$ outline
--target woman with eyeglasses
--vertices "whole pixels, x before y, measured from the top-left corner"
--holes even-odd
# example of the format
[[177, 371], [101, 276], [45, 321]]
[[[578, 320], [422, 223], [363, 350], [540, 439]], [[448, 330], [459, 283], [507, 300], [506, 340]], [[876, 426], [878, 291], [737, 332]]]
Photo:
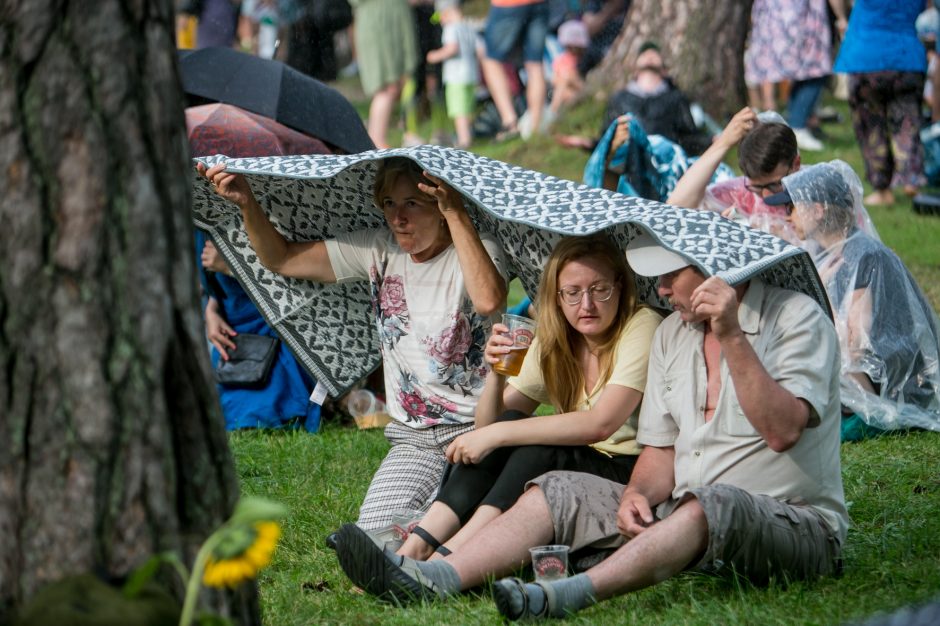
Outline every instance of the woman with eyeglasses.
[[[634, 275], [627, 265], [624, 254], [604, 235], [564, 239], [556, 246], [543, 273], [536, 302], [537, 332], [518, 376], [508, 378], [491, 369], [475, 411], [475, 430], [455, 438], [446, 451], [453, 468], [428, 512], [398, 552], [418, 560], [446, 554], [464, 544], [480, 528], [515, 503], [529, 480], [551, 470], [581, 471], [624, 482], [628, 481], [640, 449], [635, 441], [638, 413], [645, 385], [650, 345], [662, 316], [637, 301]], [[503, 335], [509, 328], [495, 323], [484, 354], [491, 367], [508, 353], [513, 341]], [[541, 403], [555, 407], [553, 415], [532, 416]]]

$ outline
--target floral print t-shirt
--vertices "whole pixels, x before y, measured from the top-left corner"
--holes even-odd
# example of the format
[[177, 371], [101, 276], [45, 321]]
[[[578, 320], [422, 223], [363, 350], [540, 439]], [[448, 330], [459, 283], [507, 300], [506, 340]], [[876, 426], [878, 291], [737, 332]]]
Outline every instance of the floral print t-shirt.
[[[475, 408], [487, 372], [483, 351], [494, 320], [477, 314], [467, 293], [456, 250], [452, 245], [430, 260], [418, 264], [399, 247], [392, 233], [385, 228], [343, 234], [325, 243], [337, 282], [369, 279], [373, 312], [383, 358], [387, 406], [392, 417], [412, 427], [423, 428], [441, 424], [472, 423]], [[481, 233], [481, 240], [500, 274], [506, 278], [506, 266], [500, 247], [493, 237]]]

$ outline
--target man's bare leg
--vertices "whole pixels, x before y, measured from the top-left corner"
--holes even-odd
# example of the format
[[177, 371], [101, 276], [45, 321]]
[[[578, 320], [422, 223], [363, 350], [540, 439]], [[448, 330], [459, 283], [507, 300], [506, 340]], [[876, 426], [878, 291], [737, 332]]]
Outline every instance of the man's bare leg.
[[554, 536], [554, 527], [545, 497], [539, 487], [532, 487], [525, 492], [515, 505], [472, 536], [466, 548], [442, 559], [456, 570], [461, 582], [461, 589], [467, 589], [481, 584], [489, 576], [500, 576], [509, 573], [530, 561], [529, 548], [550, 543]]
[[533, 584], [522, 584], [512, 579], [497, 580], [493, 586], [494, 600], [501, 614], [511, 620], [544, 617], [561, 617], [580, 610], [607, 598], [654, 585], [682, 571], [704, 551], [707, 545], [707, 526], [704, 514], [697, 500], [691, 500], [684, 504], [665, 520], [655, 524], [631, 540], [600, 564], [585, 573], [549, 583]]
[[598, 565], [586, 572], [592, 583], [598, 600], [604, 599], [657, 584], [681, 572], [706, 550], [708, 539], [708, 528], [704, 513], [697, 499], [693, 498], [684, 503], [670, 515], [635, 537]]

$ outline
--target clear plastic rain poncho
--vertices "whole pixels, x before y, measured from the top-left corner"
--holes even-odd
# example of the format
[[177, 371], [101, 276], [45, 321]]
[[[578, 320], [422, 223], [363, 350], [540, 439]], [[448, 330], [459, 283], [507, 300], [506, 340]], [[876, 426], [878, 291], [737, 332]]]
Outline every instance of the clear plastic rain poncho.
[[843, 406], [859, 415], [868, 425], [887, 430], [915, 427], [940, 431], [940, 353], [937, 316], [907, 268], [894, 252], [881, 243], [861, 202], [862, 185], [854, 170], [841, 160], [806, 167], [782, 180], [793, 204], [793, 224], [815, 262], [830, 299], [842, 350], [841, 399]]

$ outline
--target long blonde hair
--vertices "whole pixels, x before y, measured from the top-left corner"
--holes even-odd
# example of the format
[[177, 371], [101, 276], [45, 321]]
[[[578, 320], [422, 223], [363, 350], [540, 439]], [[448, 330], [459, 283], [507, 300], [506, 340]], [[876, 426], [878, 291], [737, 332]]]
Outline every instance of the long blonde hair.
[[616, 345], [624, 328], [638, 308], [634, 274], [627, 264], [624, 253], [615, 246], [606, 235], [598, 234], [592, 236], [564, 238], [555, 246], [541, 278], [537, 299], [537, 330], [540, 347], [540, 367], [549, 397], [557, 412], [571, 412], [576, 410], [585, 384], [584, 374], [575, 356], [573, 348], [582, 337], [568, 322], [562, 311], [557, 292], [559, 274], [568, 263], [587, 257], [597, 258], [605, 262], [614, 273], [614, 283], [620, 287], [617, 313], [612, 324], [604, 333], [599, 350], [599, 382], [602, 386], [609, 380]]

